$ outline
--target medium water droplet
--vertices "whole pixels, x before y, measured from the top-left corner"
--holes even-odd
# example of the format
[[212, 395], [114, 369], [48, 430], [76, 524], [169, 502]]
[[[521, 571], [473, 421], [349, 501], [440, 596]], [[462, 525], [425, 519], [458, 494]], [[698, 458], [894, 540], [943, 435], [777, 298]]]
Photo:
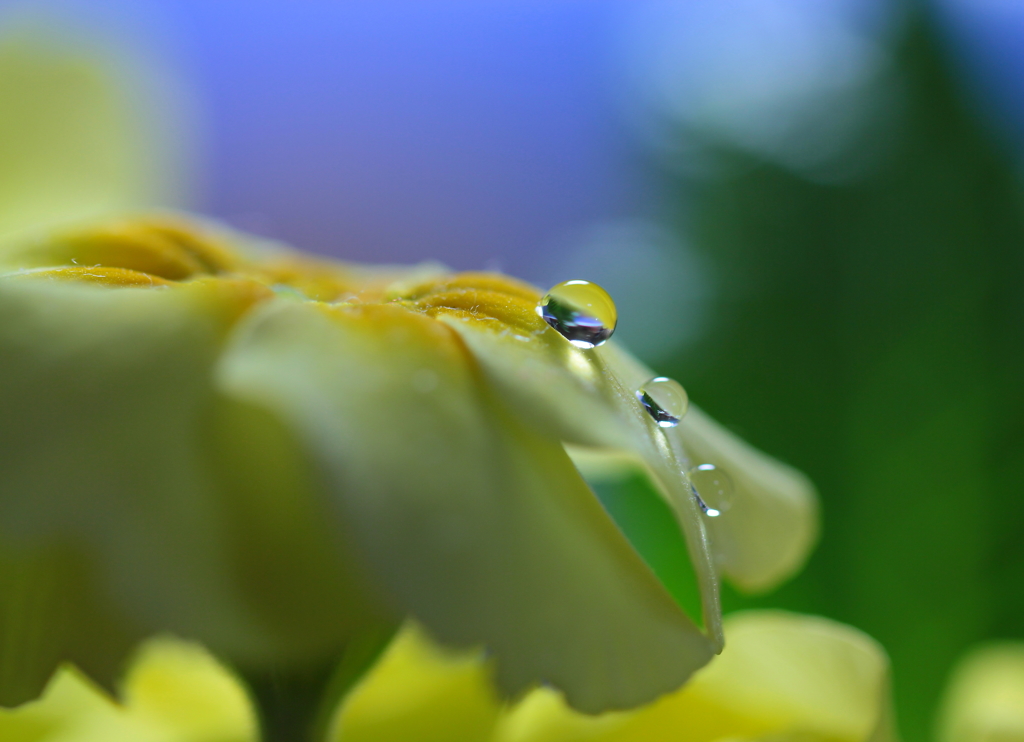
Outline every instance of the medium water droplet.
[[537, 313], [552, 327], [575, 346], [586, 349], [601, 345], [613, 334], [617, 321], [617, 312], [614, 302], [605, 290], [596, 284], [583, 280], [572, 280], [558, 284], [549, 291], [537, 307]]
[[688, 395], [682, 386], [676, 381], [667, 377], [654, 377], [640, 387], [635, 393], [637, 398], [658, 426], [665, 428], [676, 427], [686, 414], [688, 407]]
[[734, 490], [732, 482], [725, 472], [711, 464], [702, 464], [688, 471], [694, 496], [705, 515], [709, 517], [717, 517], [728, 510], [733, 504]]

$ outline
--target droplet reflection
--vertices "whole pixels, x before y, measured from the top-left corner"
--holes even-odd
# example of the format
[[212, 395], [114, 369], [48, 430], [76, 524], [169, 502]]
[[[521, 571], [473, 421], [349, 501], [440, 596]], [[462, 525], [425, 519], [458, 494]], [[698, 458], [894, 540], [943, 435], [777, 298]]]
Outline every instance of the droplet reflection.
[[734, 489], [731, 481], [726, 473], [712, 464], [702, 464], [688, 471], [694, 496], [702, 511], [709, 517], [717, 517], [731, 508], [733, 503]]
[[617, 312], [614, 302], [605, 290], [596, 284], [583, 280], [572, 280], [558, 284], [549, 291], [538, 305], [537, 312], [551, 327], [577, 347], [589, 349], [604, 343], [613, 333], [617, 322]]
[[684, 388], [676, 381], [667, 377], [654, 377], [636, 391], [637, 398], [651, 417], [659, 427], [667, 428], [676, 427], [688, 411], [688, 397]]

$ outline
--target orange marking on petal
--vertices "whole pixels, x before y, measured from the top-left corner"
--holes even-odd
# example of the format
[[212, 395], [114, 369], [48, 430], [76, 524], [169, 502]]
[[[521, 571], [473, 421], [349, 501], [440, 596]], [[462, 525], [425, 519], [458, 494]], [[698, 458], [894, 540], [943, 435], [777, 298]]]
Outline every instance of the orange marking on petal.
[[515, 328], [531, 333], [544, 330], [546, 325], [536, 312], [536, 299], [505, 293], [480, 289], [462, 289], [433, 293], [409, 304], [432, 316], [440, 314], [450, 314], [482, 319], [494, 319], [506, 326]]
[[156, 217], [136, 222], [140, 228], [173, 244], [200, 264], [205, 272], [217, 274], [239, 270], [245, 261], [232, 250], [217, 239], [215, 235], [194, 222], [183, 218], [167, 217]]
[[151, 274], [119, 267], [91, 266], [71, 266], [40, 270], [35, 270], [11, 274], [6, 277], [18, 279], [46, 279], [62, 281], [75, 281], [115, 287], [166, 287], [174, 285], [171, 281]]
[[422, 299], [433, 295], [461, 290], [477, 290], [507, 295], [535, 303], [540, 300], [541, 294], [536, 288], [528, 284], [497, 273], [477, 272], [464, 272], [422, 282], [402, 291], [396, 298], [414, 300]]

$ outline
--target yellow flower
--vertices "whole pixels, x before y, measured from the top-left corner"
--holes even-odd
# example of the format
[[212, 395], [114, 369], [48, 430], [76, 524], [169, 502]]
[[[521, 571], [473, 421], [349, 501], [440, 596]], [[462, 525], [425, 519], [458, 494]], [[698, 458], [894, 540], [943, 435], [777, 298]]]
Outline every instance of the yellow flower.
[[[747, 448], [695, 409], [676, 428], [662, 429], [634, 393], [651, 373], [613, 344], [587, 350], [575, 347], [538, 317], [536, 289], [495, 274], [451, 274], [434, 267], [380, 271], [321, 261], [176, 218], [121, 221], [12, 243], [0, 249], [0, 459], [4, 488], [0, 503], [1, 702], [15, 705], [36, 696], [57, 664], [68, 659], [108, 687], [137, 639], [163, 630], [198, 639], [248, 673], [299, 672], [335, 660], [352, 637], [412, 615], [449, 646], [486, 646], [496, 658], [496, 679], [503, 692], [514, 695], [542, 680], [564, 691], [572, 706], [592, 712], [638, 705], [679, 686], [721, 646], [718, 569], [744, 587], [767, 587], [797, 568], [814, 538], [814, 507], [810, 489], [799, 475]], [[677, 518], [701, 584], [707, 635], [682, 611], [599, 503], [565, 451], [565, 444], [590, 451], [585, 460], [618, 461], [599, 452], [612, 449], [647, 468]], [[690, 461], [720, 465], [736, 480], [734, 508], [717, 520], [703, 517], [687, 476]]]

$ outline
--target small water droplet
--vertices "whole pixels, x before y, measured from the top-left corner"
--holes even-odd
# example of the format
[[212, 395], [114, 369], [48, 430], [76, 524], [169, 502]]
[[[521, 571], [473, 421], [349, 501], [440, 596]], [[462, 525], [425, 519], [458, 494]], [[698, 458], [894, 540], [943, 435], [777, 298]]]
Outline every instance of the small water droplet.
[[554, 286], [538, 305], [537, 312], [548, 324], [574, 345], [588, 350], [603, 343], [613, 334], [617, 321], [617, 312], [614, 302], [605, 290], [596, 284], [583, 280], [570, 280]]
[[725, 472], [711, 464], [702, 464], [688, 471], [694, 496], [702, 511], [709, 517], [717, 517], [729, 510], [733, 503], [734, 491], [732, 482]]
[[635, 393], [637, 398], [658, 426], [668, 428], [677, 426], [687, 412], [689, 402], [687, 393], [677, 381], [667, 377], [654, 377], [640, 387]]

